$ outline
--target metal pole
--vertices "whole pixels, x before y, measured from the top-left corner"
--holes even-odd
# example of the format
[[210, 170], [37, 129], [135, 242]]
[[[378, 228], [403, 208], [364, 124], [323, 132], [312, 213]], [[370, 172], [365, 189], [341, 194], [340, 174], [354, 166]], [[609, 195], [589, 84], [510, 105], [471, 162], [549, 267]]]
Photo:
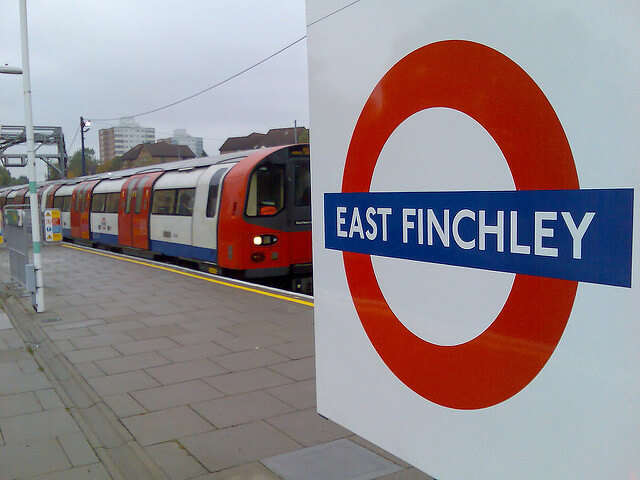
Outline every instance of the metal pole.
[[34, 267], [36, 276], [35, 289], [35, 308], [38, 313], [44, 312], [44, 298], [41, 253], [40, 220], [37, 196], [34, 133], [32, 111], [30, 74], [28, 44], [27, 15], [26, 0], [19, 0], [21, 28], [22, 61], [23, 79], [24, 103], [26, 126], [28, 171], [30, 207], [32, 229], [33, 257]]
[[81, 115], [80, 119], [81, 141], [81, 156], [82, 160], [81, 165], [82, 166], [81, 171], [81, 176], [85, 177], [86, 173], [85, 148], [84, 143], [84, 133], [85, 123], [83, 118]]
[[297, 120], [294, 120], [294, 143], [298, 144], [298, 139], [297, 124]]

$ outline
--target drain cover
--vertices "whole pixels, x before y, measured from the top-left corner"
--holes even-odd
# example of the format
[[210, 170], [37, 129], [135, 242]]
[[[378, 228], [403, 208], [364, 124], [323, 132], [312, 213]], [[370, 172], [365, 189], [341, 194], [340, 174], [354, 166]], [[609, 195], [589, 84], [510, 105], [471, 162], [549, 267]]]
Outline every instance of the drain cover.
[[402, 468], [357, 444], [346, 439], [334, 441], [268, 458], [260, 461], [285, 480], [372, 480], [401, 470]]
[[61, 321], [61, 318], [59, 318], [55, 317], [57, 318], [53, 318], [43, 319], [40, 321], [43, 323], [50, 323], [57, 322]]

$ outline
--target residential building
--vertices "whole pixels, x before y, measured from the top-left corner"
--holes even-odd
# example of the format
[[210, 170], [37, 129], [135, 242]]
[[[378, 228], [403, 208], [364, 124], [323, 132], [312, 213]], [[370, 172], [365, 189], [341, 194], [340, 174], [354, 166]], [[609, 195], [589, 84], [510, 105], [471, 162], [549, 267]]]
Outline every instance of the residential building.
[[122, 165], [122, 169], [156, 164], [195, 158], [195, 154], [188, 146], [180, 145], [174, 145], [167, 143], [147, 143], [138, 145], [123, 154], [120, 158]]
[[265, 134], [256, 132], [244, 137], [231, 137], [227, 139], [219, 149], [221, 154], [244, 150], [263, 148], [305, 142], [309, 142], [309, 130], [304, 127], [299, 127], [295, 128], [287, 128], [271, 129]]
[[187, 133], [186, 129], [175, 129], [172, 137], [158, 140], [158, 143], [162, 142], [171, 144], [176, 145], [186, 145], [195, 153], [196, 157], [202, 157], [204, 152], [203, 145], [203, 137], [193, 137]]
[[110, 160], [117, 156], [120, 156], [135, 146], [144, 143], [155, 142], [155, 128], [142, 127], [131, 118], [120, 119], [120, 126], [99, 130], [100, 158], [102, 162]]

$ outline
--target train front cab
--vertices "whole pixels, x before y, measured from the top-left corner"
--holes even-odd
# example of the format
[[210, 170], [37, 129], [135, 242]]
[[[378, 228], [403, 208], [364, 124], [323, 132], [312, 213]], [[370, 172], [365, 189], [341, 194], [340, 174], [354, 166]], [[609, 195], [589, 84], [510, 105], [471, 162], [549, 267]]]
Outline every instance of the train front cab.
[[269, 149], [251, 155], [231, 169], [225, 178], [220, 207], [218, 250], [218, 263], [220, 267], [241, 273], [247, 278], [293, 275], [311, 275], [311, 188], [309, 162], [309, 149], [307, 144]]

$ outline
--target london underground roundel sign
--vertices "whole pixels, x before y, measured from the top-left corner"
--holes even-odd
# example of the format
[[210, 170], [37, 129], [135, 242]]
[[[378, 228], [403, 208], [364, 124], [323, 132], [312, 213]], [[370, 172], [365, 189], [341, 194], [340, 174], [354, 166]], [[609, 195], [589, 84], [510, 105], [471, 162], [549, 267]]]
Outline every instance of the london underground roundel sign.
[[[451, 108], [467, 114], [483, 126], [501, 149], [512, 175], [517, 191], [538, 190], [574, 190], [580, 187], [570, 147], [560, 122], [547, 98], [528, 74], [508, 57], [487, 46], [468, 41], [450, 40], [427, 45], [405, 56], [385, 74], [368, 99], [355, 128], [347, 154], [341, 193], [369, 192], [377, 160], [388, 138], [405, 119], [422, 110], [435, 107]], [[401, 381], [419, 395], [437, 404], [456, 409], [479, 409], [495, 405], [517, 394], [540, 372], [559, 342], [571, 312], [577, 288], [578, 281], [517, 273], [506, 303], [491, 325], [479, 336], [463, 344], [451, 346], [436, 345], [420, 338], [407, 329], [391, 310], [382, 293], [375, 275], [370, 255], [344, 250], [343, 256], [347, 280], [357, 312], [368, 337], [385, 364]]]

